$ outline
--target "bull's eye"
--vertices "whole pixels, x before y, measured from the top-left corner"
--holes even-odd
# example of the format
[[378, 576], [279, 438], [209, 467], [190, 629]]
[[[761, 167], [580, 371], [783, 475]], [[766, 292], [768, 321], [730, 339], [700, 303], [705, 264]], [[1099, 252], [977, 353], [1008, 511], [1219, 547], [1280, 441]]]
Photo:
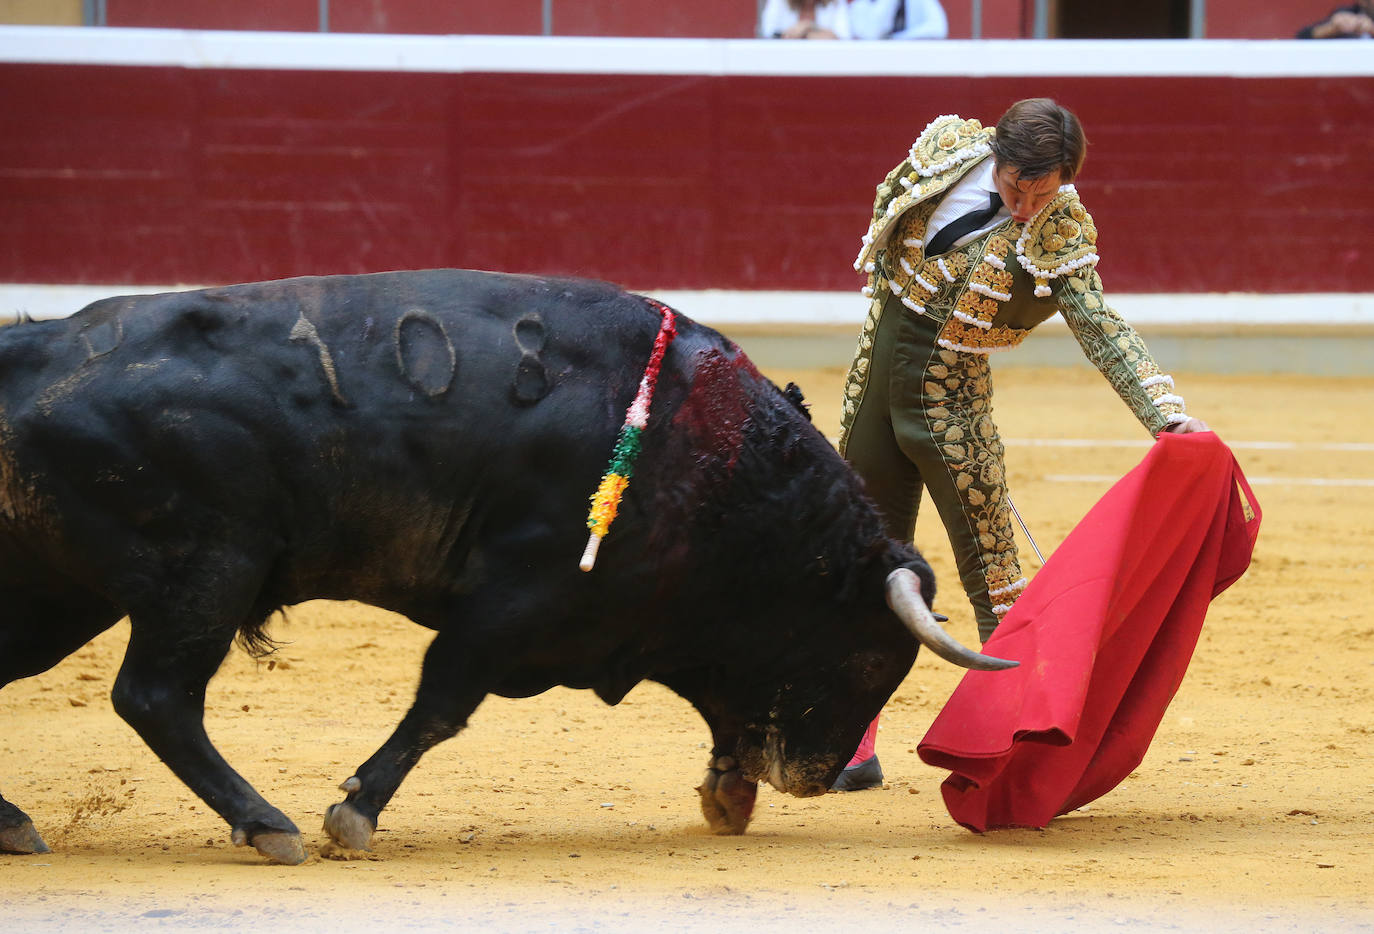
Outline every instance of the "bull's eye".
[[849, 661], [847, 666], [855, 680], [866, 686], [873, 686], [880, 680], [887, 667], [887, 659], [879, 652], [860, 652], [853, 656]]

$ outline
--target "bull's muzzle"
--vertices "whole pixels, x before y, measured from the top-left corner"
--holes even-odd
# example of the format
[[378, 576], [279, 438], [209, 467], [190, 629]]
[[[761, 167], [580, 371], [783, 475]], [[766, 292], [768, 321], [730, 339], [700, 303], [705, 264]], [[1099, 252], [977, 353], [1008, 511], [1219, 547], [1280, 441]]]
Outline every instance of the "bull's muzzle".
[[762, 753], [764, 772], [762, 778], [778, 791], [798, 797], [809, 797], [825, 794], [829, 789], [829, 785], [818, 780], [816, 776], [831, 767], [828, 763], [819, 764], [809, 763], [812, 767], [807, 769], [802, 763], [789, 762], [786, 752], [786, 740], [776, 728], [769, 727]]

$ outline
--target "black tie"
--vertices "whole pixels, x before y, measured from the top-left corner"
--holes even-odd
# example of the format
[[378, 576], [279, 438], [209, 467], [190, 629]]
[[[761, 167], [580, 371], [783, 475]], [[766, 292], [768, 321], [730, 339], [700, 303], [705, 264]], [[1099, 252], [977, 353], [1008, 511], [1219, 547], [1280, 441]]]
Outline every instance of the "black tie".
[[1002, 207], [1003, 202], [1000, 194], [994, 191], [989, 194], [989, 202], [988, 207], [971, 211], [953, 220], [937, 233], [930, 241], [925, 252], [927, 256], [938, 256], [944, 254], [960, 238], [986, 225]]

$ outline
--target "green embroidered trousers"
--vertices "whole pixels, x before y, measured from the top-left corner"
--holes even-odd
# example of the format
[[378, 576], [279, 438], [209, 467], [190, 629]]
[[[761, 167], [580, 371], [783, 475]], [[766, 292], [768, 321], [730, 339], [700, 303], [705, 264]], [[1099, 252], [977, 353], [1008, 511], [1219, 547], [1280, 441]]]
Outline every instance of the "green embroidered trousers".
[[935, 343], [943, 322], [930, 315], [917, 314], [889, 296], [877, 327], [863, 394], [840, 451], [863, 478], [868, 492], [882, 511], [890, 537], [911, 542], [924, 488], [934, 503], [952, 546], [961, 583], [974, 609], [980, 637], [985, 642], [1025, 584], [1017, 558], [1005, 488], [1004, 449], [991, 415], [992, 384], [987, 355], [945, 350]]

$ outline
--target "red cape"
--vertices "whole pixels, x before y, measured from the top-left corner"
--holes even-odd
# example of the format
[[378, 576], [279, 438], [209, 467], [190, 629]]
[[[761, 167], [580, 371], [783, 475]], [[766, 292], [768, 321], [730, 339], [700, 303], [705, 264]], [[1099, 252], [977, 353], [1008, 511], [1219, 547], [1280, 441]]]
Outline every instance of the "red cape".
[[918, 747], [923, 761], [952, 771], [941, 787], [946, 806], [955, 821], [976, 832], [998, 827], [1037, 827], [1110, 791], [1138, 766], [1187, 668], [1210, 600], [1241, 576], [1248, 565], [1262, 516], [1259, 507], [1229, 449], [1214, 433], [1162, 434], [1143, 461], [1107, 492], [1046, 562], [984, 647], [988, 654], [1021, 661], [1020, 668], [1000, 672], [968, 671]]

